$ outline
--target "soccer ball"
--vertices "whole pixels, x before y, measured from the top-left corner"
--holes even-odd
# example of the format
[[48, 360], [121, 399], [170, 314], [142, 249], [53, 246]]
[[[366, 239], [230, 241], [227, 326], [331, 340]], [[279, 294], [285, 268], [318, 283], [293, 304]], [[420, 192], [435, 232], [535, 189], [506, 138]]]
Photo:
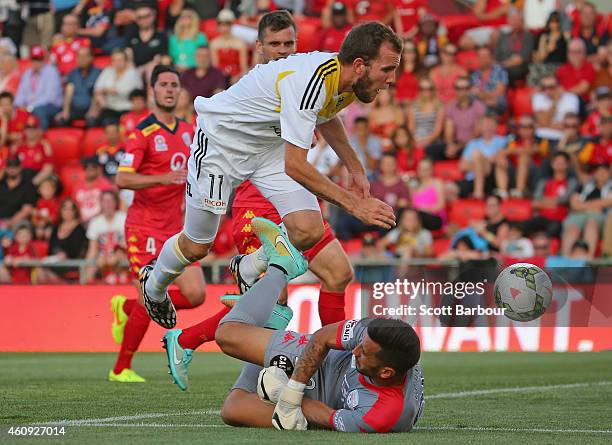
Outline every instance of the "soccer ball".
[[495, 302], [498, 307], [505, 309], [505, 315], [512, 320], [524, 322], [534, 320], [542, 315], [552, 300], [552, 284], [548, 274], [535, 265], [528, 263], [517, 263], [506, 268], [500, 273], [495, 282], [494, 291]]

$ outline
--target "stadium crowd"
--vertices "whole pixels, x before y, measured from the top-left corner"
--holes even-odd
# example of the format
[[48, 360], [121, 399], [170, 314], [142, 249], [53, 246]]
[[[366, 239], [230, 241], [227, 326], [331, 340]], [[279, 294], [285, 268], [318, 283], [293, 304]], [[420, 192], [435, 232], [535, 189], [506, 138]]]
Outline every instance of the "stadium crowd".
[[[341, 116], [371, 181], [371, 194], [391, 205], [399, 213], [397, 228], [383, 234], [333, 207], [323, 209], [349, 254], [369, 257], [473, 259], [499, 256], [503, 259], [521, 258], [542, 265], [579, 265], [601, 256], [612, 256], [612, 29], [612, 14], [602, 14], [589, 2], [475, 0], [472, 11], [453, 17], [438, 14], [423, 0], [367, 1], [335, 0], [163, 0], [158, 2], [113, 0], [20, 1], [0, 6], [0, 197], [0, 282], [51, 283], [74, 279], [75, 270], [52, 267], [55, 260], [87, 258], [96, 263], [87, 272], [87, 281], [127, 282], [128, 276], [122, 265], [129, 254], [124, 237], [125, 212], [131, 195], [117, 189], [113, 181], [128, 136], [148, 113], [147, 80], [155, 64], [171, 64], [181, 71], [183, 88], [177, 114], [193, 124], [195, 96], [208, 97], [231, 86], [258, 61], [254, 51], [258, 16], [273, 9], [291, 10], [298, 25], [298, 50], [337, 51], [352, 24], [376, 19], [393, 27], [404, 39], [402, 61], [394, 88], [381, 92], [373, 105], [352, 104]], [[348, 180], [331, 148], [320, 137], [308, 160], [340, 184]], [[228, 220], [223, 222], [213, 253], [222, 257], [235, 254]], [[44, 267], [30, 268], [19, 265], [23, 259], [43, 259]]]

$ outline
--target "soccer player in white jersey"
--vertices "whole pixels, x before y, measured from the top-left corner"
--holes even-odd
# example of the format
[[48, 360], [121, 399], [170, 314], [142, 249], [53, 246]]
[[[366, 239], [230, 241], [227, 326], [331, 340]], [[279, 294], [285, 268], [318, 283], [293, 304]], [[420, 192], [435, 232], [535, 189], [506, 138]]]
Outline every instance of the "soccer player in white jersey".
[[[185, 223], [183, 231], [167, 240], [155, 264], [143, 267], [141, 277], [145, 306], [152, 319], [165, 328], [173, 328], [176, 323], [176, 313], [167, 293], [167, 286], [190, 264], [206, 256], [217, 232], [221, 216], [225, 214], [232, 189], [247, 179], [277, 208], [292, 242], [301, 250], [309, 249], [321, 238], [324, 228], [316, 195], [339, 206], [367, 224], [387, 228], [396, 225], [392, 207], [369, 195], [369, 186], [363, 166], [349, 143], [344, 127], [336, 114], [355, 99], [368, 103], [372, 102], [380, 90], [394, 83], [402, 49], [402, 42], [391, 29], [379, 22], [368, 22], [353, 28], [346, 37], [338, 54], [316, 52], [295, 55], [255, 67], [231, 88], [210, 98], [196, 97], [197, 128], [188, 165]], [[316, 127], [348, 169], [351, 179], [349, 190], [342, 189], [320, 173], [307, 160], [307, 154]], [[250, 284], [268, 267], [266, 258], [261, 249], [243, 258], [241, 262], [241, 279]]]

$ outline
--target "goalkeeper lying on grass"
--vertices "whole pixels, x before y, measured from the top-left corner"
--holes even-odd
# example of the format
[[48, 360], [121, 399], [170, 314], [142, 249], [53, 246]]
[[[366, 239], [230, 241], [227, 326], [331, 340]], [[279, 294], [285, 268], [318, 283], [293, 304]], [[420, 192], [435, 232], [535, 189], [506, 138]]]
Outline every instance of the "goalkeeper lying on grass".
[[261, 427], [275, 427], [280, 430], [306, 430], [308, 425], [348, 432], [410, 432], [424, 406], [422, 370], [419, 363], [420, 345], [418, 336], [409, 325], [398, 320], [375, 318], [346, 321], [326, 326], [312, 335], [288, 331], [278, 331], [262, 328], [268, 321], [281, 291], [289, 280], [304, 273], [307, 268], [305, 259], [276, 224], [262, 218], [254, 218], [253, 229], [261, 240], [269, 262], [266, 275], [244, 295], [221, 321], [215, 335], [216, 341], [226, 354], [248, 362], [224, 403], [221, 416], [225, 423], [236, 426]]

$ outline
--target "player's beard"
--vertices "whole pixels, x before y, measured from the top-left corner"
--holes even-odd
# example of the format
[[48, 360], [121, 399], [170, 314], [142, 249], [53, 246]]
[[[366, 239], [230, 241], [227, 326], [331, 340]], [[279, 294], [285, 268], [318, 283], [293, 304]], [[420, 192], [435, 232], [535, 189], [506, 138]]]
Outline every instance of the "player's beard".
[[171, 106], [165, 105], [161, 103], [155, 97], [155, 103], [158, 108], [163, 111], [167, 113], [174, 113], [176, 109], [178, 100], [177, 102], [176, 100], [175, 103]]
[[352, 89], [358, 100], [364, 103], [369, 103], [373, 102], [377, 95], [377, 91], [372, 91], [372, 86], [373, 82], [369, 76], [369, 69], [366, 69], [366, 71], [363, 75], [359, 77], [355, 83], [353, 83]]

